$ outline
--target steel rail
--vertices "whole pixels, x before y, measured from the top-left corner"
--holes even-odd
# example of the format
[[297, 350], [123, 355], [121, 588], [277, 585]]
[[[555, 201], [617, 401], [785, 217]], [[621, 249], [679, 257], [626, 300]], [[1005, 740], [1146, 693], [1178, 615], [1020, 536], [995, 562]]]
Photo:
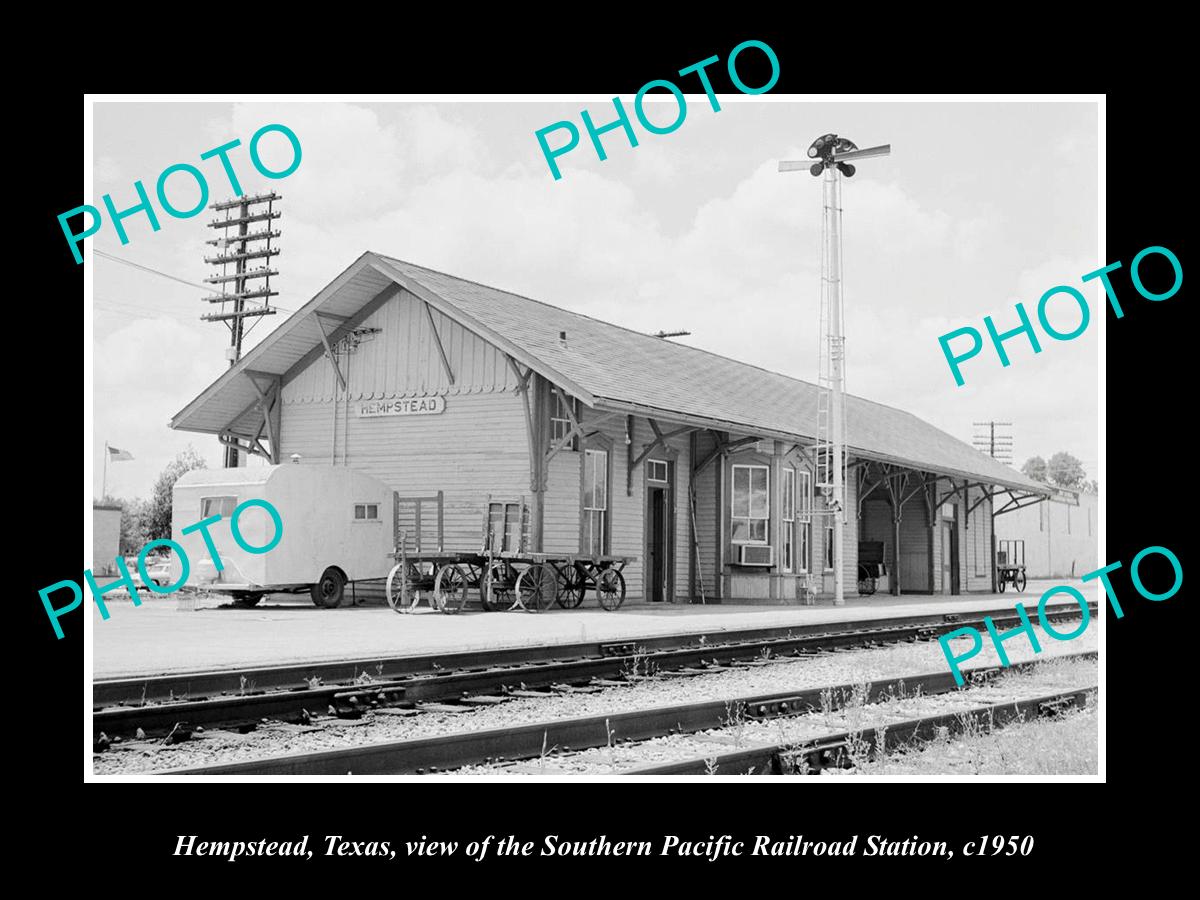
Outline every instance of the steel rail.
[[[959, 690], [949, 670], [872, 682], [863, 693], [861, 685], [846, 685], [754, 695], [604, 715], [562, 719], [504, 728], [463, 732], [237, 762], [161, 771], [155, 774], [254, 775], [425, 774], [492, 762], [537, 759], [548, 752], [602, 747], [614, 743], [646, 740], [672, 733], [687, 733], [721, 727], [735, 714], [756, 720], [797, 715], [824, 708], [839, 708], [847, 697], [864, 697], [870, 702], [918, 689], [926, 695]], [[1003, 668], [993, 666], [964, 669], [969, 685], [980, 685], [1006, 672], [1028, 669], [1045, 660], [1035, 660]], [[1095, 651], [1058, 655], [1048, 659], [1095, 659]]]
[[851, 761], [850, 746], [857, 743], [865, 753], [876, 753], [882, 729], [885, 749], [893, 749], [908, 741], [935, 737], [940, 729], [947, 728], [952, 735], [965, 730], [967, 722], [1000, 727], [1014, 720], [1055, 714], [1067, 708], [1083, 708], [1089, 694], [1098, 689], [1094, 685], [1033, 698], [983, 705], [965, 711], [924, 717], [855, 732], [844, 732], [795, 745], [767, 744], [720, 754], [628, 769], [618, 773], [626, 776], [712, 775], [779, 775], [818, 774], [823, 768], [845, 768]]
[[[93, 735], [117, 736], [171, 732], [186, 736], [192, 727], [226, 724], [247, 729], [266, 717], [299, 722], [332, 709], [335, 716], [356, 717], [374, 707], [457, 699], [467, 696], [617, 677], [629, 670], [650, 667], [660, 672], [752, 659], [764, 655], [800, 655], [841, 648], [932, 638], [965, 626], [981, 624], [986, 610], [970, 614], [925, 616], [719, 633], [711, 643], [708, 635], [686, 634], [615, 642], [518, 648], [382, 660], [371, 663], [360, 660], [335, 663], [165, 677], [151, 687], [149, 680], [130, 679], [95, 684], [93, 700], [108, 699], [93, 710]], [[170, 702], [192, 677], [211, 688], [221, 686], [239, 693]], [[1047, 619], [1055, 621], [1079, 615], [1076, 603], [1047, 607]], [[999, 628], [1022, 624], [1015, 615], [993, 619]], [[273, 690], [260, 689], [259, 677], [279, 686]], [[373, 668], [377, 675], [363, 682], [356, 681]], [[325, 677], [346, 679], [346, 683], [325, 684]], [[151, 702], [152, 697], [161, 698], [165, 686], [169, 702]], [[255, 689], [246, 693], [242, 685], [250, 683]], [[325, 676], [300, 673], [324, 672]]]

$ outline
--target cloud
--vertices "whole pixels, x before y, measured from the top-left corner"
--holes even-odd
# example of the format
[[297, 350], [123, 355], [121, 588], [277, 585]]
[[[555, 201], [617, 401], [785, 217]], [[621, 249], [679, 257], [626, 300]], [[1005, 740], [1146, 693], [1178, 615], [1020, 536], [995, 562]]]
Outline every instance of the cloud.
[[94, 353], [94, 376], [95, 396], [93, 448], [94, 494], [100, 495], [105, 441], [133, 453], [134, 461], [108, 464], [108, 492], [118, 496], [146, 496], [155, 477], [176, 454], [191, 444], [209, 458], [210, 465], [219, 463], [220, 451], [215, 437], [172, 431], [166, 427], [167, 420], [209, 384], [214, 376], [214, 355], [211, 343], [192, 326], [170, 318], [140, 317], [128, 321], [96, 342]]
[[[218, 137], [240, 136], [244, 142], [263, 124], [282, 121], [299, 134], [305, 155], [298, 172], [284, 180], [247, 186], [283, 192], [281, 305], [298, 309], [366, 249], [383, 252], [647, 332], [669, 327], [691, 330], [687, 343], [811, 381], [816, 379], [819, 332], [821, 182], [803, 173], [780, 175], [774, 158], [804, 158], [800, 147], [748, 163], [745, 154], [721, 171], [747, 171], [743, 178], [707, 173], [715, 158], [739, 152], [735, 146], [687, 153], [685, 144], [664, 139], [635, 149], [624, 170], [614, 163], [576, 168], [560, 182], [548, 177], [541, 156], [499, 141], [487, 115], [454, 105], [400, 105], [372, 108], [351, 104], [240, 104], [228, 121], [208, 125]], [[971, 421], [992, 418], [1014, 421], [1018, 453], [1080, 448], [1075, 455], [1095, 457], [1095, 329], [1074, 343], [1044, 341], [1044, 353], [1014, 350], [1009, 369], [985, 354], [969, 363], [967, 387], [955, 388], [936, 336], [991, 314], [1006, 323], [1018, 298], [1035, 317], [1038, 297], [1053, 284], [1076, 285], [1094, 261], [1055, 257], [1054, 248], [1014, 250], [1018, 225], [991, 204], [952, 212], [929, 200], [941, 191], [870, 177], [865, 170], [844, 183], [848, 383], [853, 392], [912, 411], [959, 437], [969, 437]], [[210, 437], [171, 433], [162, 423], [220, 374], [216, 334], [201, 334], [201, 327], [160, 322], [131, 324], [105, 338], [105, 349], [143, 347], [139, 355], [104, 353], [107, 371], [97, 371], [97, 439], [146, 445], [157, 469], [189, 442], [217, 451]], [[181, 265], [197, 247], [182, 243], [175, 253]], [[1069, 306], [1062, 299], [1062, 327], [1070, 325]]]

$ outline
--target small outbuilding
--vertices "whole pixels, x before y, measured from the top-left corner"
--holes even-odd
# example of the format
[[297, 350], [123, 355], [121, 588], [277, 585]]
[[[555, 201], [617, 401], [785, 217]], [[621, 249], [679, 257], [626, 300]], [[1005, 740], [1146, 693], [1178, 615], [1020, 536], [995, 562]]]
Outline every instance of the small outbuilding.
[[116, 573], [115, 560], [120, 554], [120, 543], [123, 509], [118, 505], [93, 502], [93, 544], [92, 569], [95, 574], [107, 575]]

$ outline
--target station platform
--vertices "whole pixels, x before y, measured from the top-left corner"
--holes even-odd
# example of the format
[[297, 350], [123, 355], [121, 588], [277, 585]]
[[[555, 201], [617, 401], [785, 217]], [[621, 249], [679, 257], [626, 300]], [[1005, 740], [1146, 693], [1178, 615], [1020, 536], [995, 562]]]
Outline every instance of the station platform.
[[112, 618], [103, 621], [93, 603], [93, 678], [109, 678], [378, 656], [398, 656], [548, 644], [625, 640], [676, 633], [719, 635], [723, 631], [776, 626], [805, 625], [919, 615], [984, 611], [1010, 612], [1019, 599], [1032, 611], [1043, 591], [1062, 581], [1030, 582], [1025, 592], [1000, 594], [875, 596], [849, 599], [844, 606], [762, 606], [635, 603], [611, 613], [597, 607], [592, 598], [577, 610], [552, 609], [538, 614], [519, 611], [490, 613], [468, 611], [448, 616], [422, 607], [414, 614], [400, 615], [385, 606], [345, 607], [333, 610], [317, 609], [304, 595], [273, 595], [249, 610], [233, 606], [221, 595], [199, 600], [195, 609], [175, 595], [145, 599], [139, 608], [113, 597], [108, 603]]

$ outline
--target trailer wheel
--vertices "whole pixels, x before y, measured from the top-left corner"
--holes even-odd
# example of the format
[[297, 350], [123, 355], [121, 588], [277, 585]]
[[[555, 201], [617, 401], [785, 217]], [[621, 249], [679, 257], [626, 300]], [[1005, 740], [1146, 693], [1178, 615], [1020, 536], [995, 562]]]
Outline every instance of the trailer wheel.
[[1024, 592], [1027, 582], [1025, 571], [1019, 571], [1014, 577], [1014, 586], [1018, 592]]
[[322, 574], [320, 581], [312, 585], [310, 591], [313, 602], [318, 607], [330, 609], [337, 608], [342, 602], [346, 580], [339, 570], [329, 566]]
[[263, 593], [259, 592], [254, 592], [234, 591], [231, 595], [236, 605], [247, 608], [255, 606], [263, 597]]

